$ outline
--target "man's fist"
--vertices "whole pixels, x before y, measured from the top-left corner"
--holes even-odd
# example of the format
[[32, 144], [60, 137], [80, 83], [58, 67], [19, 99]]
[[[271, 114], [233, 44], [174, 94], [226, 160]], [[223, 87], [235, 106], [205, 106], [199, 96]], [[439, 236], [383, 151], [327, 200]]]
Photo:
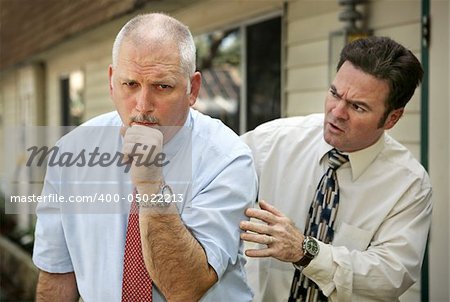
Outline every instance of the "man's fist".
[[149, 127], [141, 125], [133, 125], [132, 127], [124, 128], [123, 127], [122, 132], [124, 139], [122, 152], [125, 154], [125, 159], [132, 160], [131, 171], [131, 179], [140, 194], [155, 194], [163, 180], [162, 167], [166, 162], [164, 153], [162, 153], [163, 143], [163, 135], [159, 130]]

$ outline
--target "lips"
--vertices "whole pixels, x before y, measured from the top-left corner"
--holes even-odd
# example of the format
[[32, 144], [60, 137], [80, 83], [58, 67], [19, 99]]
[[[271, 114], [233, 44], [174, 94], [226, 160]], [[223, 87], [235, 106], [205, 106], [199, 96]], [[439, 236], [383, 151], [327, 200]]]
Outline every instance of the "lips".
[[157, 123], [143, 122], [132, 122], [131, 125], [140, 125], [148, 127], [155, 127], [159, 125]]
[[328, 122], [330, 132], [331, 131], [337, 133], [342, 133], [345, 131], [339, 127], [334, 123], [330, 122]]

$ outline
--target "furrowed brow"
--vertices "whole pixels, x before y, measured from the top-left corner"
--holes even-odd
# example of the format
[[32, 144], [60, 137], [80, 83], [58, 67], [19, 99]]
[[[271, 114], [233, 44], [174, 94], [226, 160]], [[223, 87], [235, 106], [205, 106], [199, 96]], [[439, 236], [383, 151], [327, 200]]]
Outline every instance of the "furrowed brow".
[[330, 90], [332, 90], [336, 95], [339, 99], [342, 99], [342, 94], [340, 94], [337, 92], [337, 88], [332, 84], [330, 86]]

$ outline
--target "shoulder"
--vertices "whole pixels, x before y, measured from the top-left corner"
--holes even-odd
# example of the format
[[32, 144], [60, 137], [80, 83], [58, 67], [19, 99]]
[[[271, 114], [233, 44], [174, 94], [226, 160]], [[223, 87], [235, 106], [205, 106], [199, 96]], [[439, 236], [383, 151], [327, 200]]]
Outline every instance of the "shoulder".
[[308, 145], [322, 138], [323, 128], [323, 114], [314, 114], [310, 115], [277, 119], [263, 124], [253, 130], [246, 133], [241, 136], [242, 140], [249, 146], [254, 154], [264, 154], [268, 152], [273, 152], [279, 149], [286, 151], [293, 149], [294, 145], [300, 147], [304, 145]]
[[117, 111], [112, 111], [92, 118], [85, 122], [81, 125], [79, 126], [121, 126], [122, 122], [119, 115], [118, 115]]
[[323, 114], [313, 114], [306, 116], [299, 116], [286, 118], [282, 118], [278, 119], [262, 124], [253, 130], [246, 133], [241, 137], [246, 141], [256, 139], [259, 140], [273, 140], [274, 138], [279, 139], [297, 133], [304, 133], [314, 131], [321, 131], [323, 126]]
[[385, 134], [384, 142], [385, 142], [384, 148], [380, 154], [380, 157], [384, 162], [398, 170], [399, 172], [403, 172], [404, 176], [412, 178], [415, 181], [419, 181], [422, 186], [431, 188], [431, 184], [429, 176], [427, 172], [420, 162], [415, 158], [411, 151], [388, 134]]
[[[254, 197], [252, 192], [256, 192], [257, 179], [252, 155], [248, 146], [240, 139], [238, 135], [220, 121], [205, 115], [192, 109], [191, 113], [192, 121], [192, 166], [196, 189], [200, 191], [207, 187], [227, 184], [233, 181], [233, 194], [241, 194]], [[221, 182], [216, 182], [217, 179], [221, 179]], [[239, 181], [236, 180], [238, 175]], [[238, 190], [238, 183], [240, 188]]]
[[321, 112], [316, 114], [313, 114], [305, 116], [298, 116], [283, 118], [276, 119], [262, 124], [255, 128], [255, 131], [271, 130], [278, 129], [290, 128], [295, 127], [293, 128], [299, 127], [306, 128], [320, 126], [323, 124], [323, 120], [324, 116]]
[[61, 146], [64, 145], [76, 148], [101, 141], [105, 143], [109, 140], [114, 140], [120, 132], [120, 127], [122, 123], [117, 111], [106, 113], [90, 119], [66, 134], [56, 143]]
[[249, 148], [242, 142], [237, 134], [219, 120], [203, 114], [193, 109], [192, 108], [191, 113], [193, 124], [193, 128], [192, 133], [194, 146], [198, 147], [201, 146], [201, 152], [211, 152], [218, 156], [224, 156], [229, 157], [236, 153], [235, 155], [244, 154], [250, 154]]

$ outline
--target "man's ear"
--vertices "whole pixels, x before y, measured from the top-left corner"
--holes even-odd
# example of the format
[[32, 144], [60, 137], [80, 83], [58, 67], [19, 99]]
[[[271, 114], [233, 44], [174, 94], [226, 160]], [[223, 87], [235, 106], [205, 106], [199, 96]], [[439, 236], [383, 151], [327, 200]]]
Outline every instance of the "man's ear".
[[390, 112], [386, 120], [384, 127], [385, 130], [388, 130], [394, 127], [394, 126], [402, 116], [404, 111], [404, 108], [394, 109], [391, 113]]
[[197, 71], [198, 72], [195, 72], [191, 79], [191, 90], [189, 96], [189, 102], [190, 106], [193, 106], [195, 103], [199, 94], [200, 89], [202, 80], [201, 73]]
[[111, 64], [110, 64], [108, 68], [109, 87], [110, 95], [111, 96], [112, 96], [113, 90], [113, 79], [112, 81], [113, 73], [113, 68]]

